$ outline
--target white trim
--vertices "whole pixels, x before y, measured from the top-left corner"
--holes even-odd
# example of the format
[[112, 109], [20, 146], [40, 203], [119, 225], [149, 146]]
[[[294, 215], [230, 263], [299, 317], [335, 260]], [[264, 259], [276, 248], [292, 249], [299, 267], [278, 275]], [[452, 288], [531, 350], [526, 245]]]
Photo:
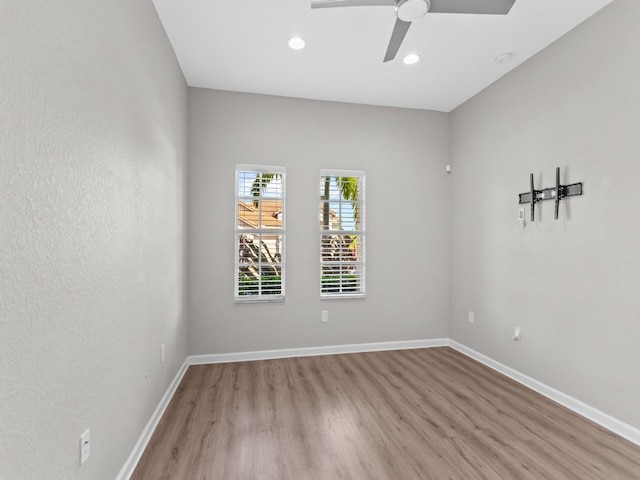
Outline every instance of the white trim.
[[[331, 224], [324, 226], [321, 220], [320, 231], [320, 283], [319, 287], [320, 299], [351, 298], [366, 298], [366, 186], [366, 176], [365, 171], [321, 169], [320, 171], [321, 189], [326, 176], [335, 181], [337, 177], [349, 177], [358, 179], [358, 186], [359, 222], [353, 226], [359, 228], [355, 230], [332, 229]], [[343, 236], [346, 235], [359, 237], [359, 242], [357, 260], [353, 262], [343, 260], [341, 255], [339, 260], [325, 260], [323, 242], [326, 236]], [[342, 268], [343, 264], [356, 267], [357, 287], [357, 292], [325, 292], [323, 281], [325, 274], [324, 266], [340, 267], [339, 272], [336, 276], [340, 278], [338, 286], [343, 286], [344, 275], [350, 275], [343, 272]], [[320, 195], [320, 203], [321, 211], [326, 204], [336, 203], [340, 205], [351, 202], [345, 199], [341, 195], [339, 199], [330, 200], [331, 195], [327, 198], [323, 198], [322, 189]], [[338, 217], [342, 222], [342, 213], [338, 213]]]
[[115, 480], [129, 480], [133, 474], [143, 453], [147, 446], [157, 426], [169, 403], [176, 391], [189, 365], [189, 357], [187, 357], [163, 396], [148, 422], [142, 432], [129, 457], [118, 474]]
[[447, 346], [449, 345], [449, 340], [445, 338], [440, 339], [387, 342], [330, 346], [286, 349], [231, 353], [223, 354], [197, 355], [188, 357], [189, 364], [194, 365], [238, 362], [300, 357], [312, 356], [370, 352], [379, 351], [414, 349]]
[[326, 176], [349, 177], [359, 177], [364, 178], [365, 174], [365, 170], [354, 170], [332, 169], [320, 169], [320, 177]]
[[551, 387], [492, 359], [466, 346], [448, 338], [372, 343], [272, 350], [219, 354], [188, 356], [147, 424], [133, 450], [115, 480], [129, 480], [135, 469], [151, 437], [188, 367], [194, 365], [237, 362], [299, 357], [396, 350], [428, 348], [448, 346], [535, 391], [635, 444], [640, 446], [640, 430]]
[[286, 167], [280, 166], [261, 165], [253, 164], [236, 164], [236, 171], [248, 171], [262, 173], [275, 173], [284, 174], [286, 171]]
[[[274, 166], [238, 164], [235, 170], [235, 189], [234, 212], [235, 232], [234, 247], [234, 303], [239, 304], [284, 302], [286, 294], [286, 216], [286, 168], [281, 166]], [[277, 235], [281, 237], [280, 256], [280, 295], [271, 295], [260, 293], [256, 295], [239, 295], [239, 288], [238, 273], [240, 268], [239, 257], [239, 238], [240, 234], [261, 235]], [[279, 174], [282, 188], [282, 197], [275, 197], [282, 200], [282, 211], [281, 228], [270, 228], [259, 225], [255, 228], [239, 228], [239, 203], [245, 200], [247, 196], [241, 196], [239, 190], [239, 175], [242, 172]], [[266, 196], [261, 198], [271, 198]]]
[[453, 340], [449, 340], [450, 347], [531, 389], [584, 417], [639, 446], [640, 444], [640, 430], [613, 417], [583, 402], [499, 362]]
[[323, 294], [321, 293], [320, 299], [323, 300], [358, 299], [362, 299], [366, 298], [366, 293], [331, 293]]
[[115, 480], [129, 480], [132, 475], [160, 420], [189, 366], [194, 365], [248, 361], [298, 357], [381, 351], [413, 349], [449, 346], [449, 338], [439, 339], [403, 341], [316, 347], [271, 350], [222, 354], [188, 356], [181, 367], [144, 429], [130, 455]]

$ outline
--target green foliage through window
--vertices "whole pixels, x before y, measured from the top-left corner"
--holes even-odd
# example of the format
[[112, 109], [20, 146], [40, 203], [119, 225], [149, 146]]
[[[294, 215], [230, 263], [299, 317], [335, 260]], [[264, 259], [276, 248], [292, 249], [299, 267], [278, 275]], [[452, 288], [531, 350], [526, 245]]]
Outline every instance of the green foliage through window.
[[320, 224], [321, 296], [363, 296], [365, 292], [365, 274], [364, 251], [365, 246], [364, 213], [364, 172], [351, 172], [322, 170], [320, 178]]
[[284, 191], [285, 174], [283, 169], [279, 167], [237, 166], [236, 173], [236, 281], [235, 295], [236, 301], [245, 301], [282, 299], [284, 295], [284, 251], [285, 235], [284, 220], [285, 216]]

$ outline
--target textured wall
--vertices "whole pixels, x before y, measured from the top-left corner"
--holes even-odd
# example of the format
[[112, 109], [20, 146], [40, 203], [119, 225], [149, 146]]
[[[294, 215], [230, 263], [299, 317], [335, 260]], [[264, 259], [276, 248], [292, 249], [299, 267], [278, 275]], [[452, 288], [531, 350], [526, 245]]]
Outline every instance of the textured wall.
[[[637, 182], [640, 178], [640, 1], [617, 0], [553, 45], [453, 112], [452, 118], [452, 307], [451, 328], [452, 338], [637, 427], [640, 427], [640, 385], [638, 340], [640, 336], [640, 221]], [[563, 200], [558, 221], [553, 219], [553, 201], [539, 204], [536, 220], [523, 230], [516, 221], [518, 193], [529, 190], [529, 173], [535, 173], [536, 186], [549, 187], [555, 183], [555, 166], [561, 167], [563, 183], [584, 182], [584, 196]], [[522, 326], [522, 342], [511, 341], [514, 326]], [[476, 325], [467, 324], [467, 310], [475, 311]]]
[[[185, 169], [187, 88], [150, 0], [96, 2], [76, 0], [35, 1], [0, 0], [0, 294], [0, 480], [58, 479], [113, 479], [121, 468], [143, 428], [186, 355], [186, 324], [182, 301], [184, 260], [183, 203]], [[90, 427], [93, 453], [85, 465], [79, 468], [79, 436]], [[167, 361], [160, 364], [160, 343], [166, 343]]]
[[[202, 354], [443, 337], [448, 335], [449, 178], [443, 169], [449, 154], [448, 118], [446, 114], [213, 91], [190, 88], [189, 121], [189, 291], [190, 353]], [[237, 305], [233, 302], [234, 200], [234, 167], [241, 162], [287, 167], [287, 298], [283, 304]], [[321, 168], [364, 170], [366, 174], [367, 272], [367, 298], [363, 300], [319, 300], [319, 172]], [[321, 310], [329, 310], [329, 323], [320, 323]]]

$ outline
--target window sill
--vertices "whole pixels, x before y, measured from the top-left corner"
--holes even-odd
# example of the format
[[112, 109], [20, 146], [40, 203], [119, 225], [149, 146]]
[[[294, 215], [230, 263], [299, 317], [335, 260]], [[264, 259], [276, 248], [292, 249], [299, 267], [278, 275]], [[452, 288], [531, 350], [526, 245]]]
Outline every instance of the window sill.
[[339, 294], [341, 293], [337, 293], [335, 294], [321, 294], [320, 297], [321, 300], [348, 299], [362, 299], [366, 298], [366, 294], [364, 293], [345, 294], [345, 293]]
[[247, 296], [235, 297], [234, 303], [239, 304], [244, 304], [267, 303], [281, 303], [285, 301], [285, 297], [281, 295], [272, 295], [274, 296], [262, 297], [256, 298]]

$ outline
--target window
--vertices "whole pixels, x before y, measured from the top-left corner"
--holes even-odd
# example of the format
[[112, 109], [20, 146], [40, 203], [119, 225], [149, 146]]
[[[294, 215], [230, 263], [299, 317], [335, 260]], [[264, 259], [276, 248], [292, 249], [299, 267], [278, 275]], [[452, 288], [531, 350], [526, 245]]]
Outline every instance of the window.
[[365, 211], [364, 194], [365, 174], [360, 171], [320, 170], [320, 218], [321, 236], [320, 240], [321, 248], [320, 256], [321, 264], [321, 298], [365, 297]]
[[269, 301], [284, 300], [285, 290], [285, 271], [284, 266], [285, 252], [285, 169], [281, 167], [269, 167], [250, 165], [237, 165], [236, 169], [235, 234], [235, 250], [236, 254], [235, 267], [235, 302]]

